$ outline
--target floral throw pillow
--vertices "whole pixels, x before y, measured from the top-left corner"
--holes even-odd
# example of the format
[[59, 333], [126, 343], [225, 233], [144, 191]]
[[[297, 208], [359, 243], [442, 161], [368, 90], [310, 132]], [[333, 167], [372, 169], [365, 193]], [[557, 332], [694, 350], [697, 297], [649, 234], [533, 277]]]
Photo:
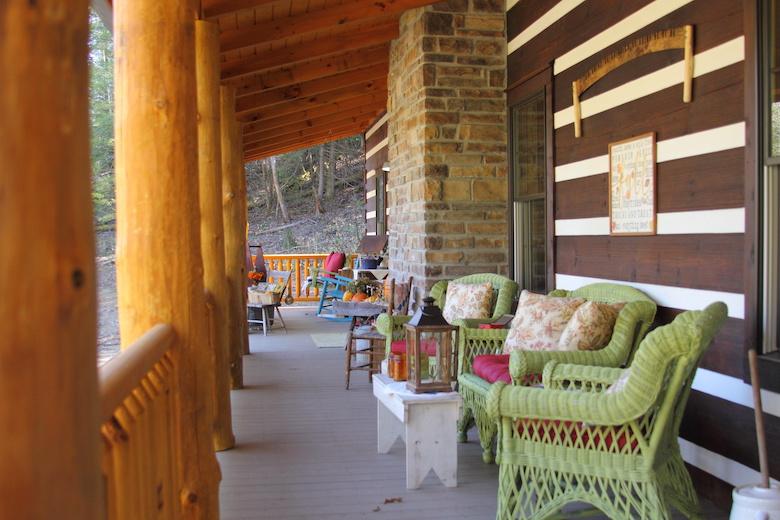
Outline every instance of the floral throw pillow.
[[580, 350], [598, 350], [606, 346], [610, 341], [619, 312], [618, 306], [592, 301], [587, 301], [577, 309], [560, 336], [558, 349], [571, 351]]
[[446, 321], [452, 324], [455, 320], [464, 319], [485, 319], [491, 317], [491, 307], [493, 292], [493, 287], [491, 283], [477, 284], [449, 283], [446, 292], [445, 304], [442, 313]]
[[532, 293], [524, 290], [521, 294], [517, 310], [505, 342], [503, 352], [507, 354], [515, 350], [558, 350], [558, 346], [561, 335], [567, 324], [575, 312], [586, 300], [578, 298], [554, 297]]

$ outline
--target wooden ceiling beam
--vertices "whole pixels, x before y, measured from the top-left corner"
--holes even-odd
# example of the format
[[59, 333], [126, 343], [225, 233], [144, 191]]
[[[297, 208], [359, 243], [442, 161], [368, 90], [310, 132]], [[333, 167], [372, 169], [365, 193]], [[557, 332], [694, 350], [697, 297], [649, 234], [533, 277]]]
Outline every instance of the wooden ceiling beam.
[[245, 145], [244, 148], [245, 152], [258, 149], [280, 145], [291, 145], [301, 141], [313, 138], [323, 137], [338, 133], [352, 131], [357, 133], [359, 128], [364, 128], [370, 120], [368, 118], [355, 122], [351, 121], [331, 128], [325, 127], [303, 130], [279, 136], [273, 136], [267, 139], [257, 142]]
[[386, 98], [379, 99], [373, 94], [363, 95], [317, 107], [304, 109], [300, 111], [277, 117], [263, 119], [259, 121], [245, 124], [242, 132], [247, 135], [268, 129], [284, 126], [295, 122], [322, 117], [358, 108], [366, 108], [372, 106], [378, 106], [385, 110], [386, 104]]
[[224, 82], [235, 86], [239, 97], [270, 89], [284, 87], [316, 79], [335, 75], [357, 69], [389, 61], [389, 45], [385, 43], [377, 46], [324, 57], [283, 67], [282, 68]]
[[301, 62], [308, 61], [317, 58], [375, 46], [379, 44], [385, 44], [397, 37], [399, 33], [397, 18], [389, 18], [382, 23], [359, 28], [350, 32], [340, 32], [331, 36], [287, 47], [276, 49], [246, 58], [224, 62], [221, 68], [222, 79], [227, 80], [278, 68]]
[[365, 94], [375, 94], [377, 99], [387, 98], [387, 78], [381, 78], [376, 80], [371, 80], [355, 85], [348, 86], [340, 89], [309, 97], [300, 98], [268, 107], [258, 107], [254, 109], [245, 111], [238, 119], [244, 123], [268, 119], [335, 102], [342, 101]]
[[311, 33], [331, 29], [335, 26], [345, 25], [388, 15], [398, 15], [407, 10], [436, 2], [429, 0], [354, 0], [343, 3], [286, 17], [282, 17], [245, 27], [223, 31], [220, 35], [220, 48], [225, 52]]
[[237, 100], [236, 111], [238, 117], [255, 111], [260, 107], [268, 107], [287, 102], [292, 100], [309, 97], [374, 80], [379, 80], [386, 77], [390, 65], [386, 62], [364, 68], [351, 71], [282, 88], [273, 89], [243, 97]]
[[202, 0], [201, 2], [204, 18], [212, 18], [238, 11], [251, 8], [258, 7], [271, 3], [278, 0]]
[[245, 162], [290, 152], [317, 145], [334, 141], [345, 138], [354, 136], [363, 132], [365, 128], [361, 128], [357, 130], [349, 130], [341, 133], [317, 137], [289, 144], [274, 146], [245, 153]]
[[316, 138], [304, 143], [297, 143], [293, 145], [289, 145], [280, 147], [276, 147], [264, 150], [252, 152], [252, 154], [244, 157], [244, 163], [248, 162], [295, 151], [319, 145], [354, 136], [362, 132], [362, 130], [355, 132], [347, 132], [342, 135], [337, 135], [329, 136], [326, 138]]
[[289, 129], [297, 126], [304, 127], [316, 127], [325, 124], [330, 124], [334, 121], [348, 117], [376, 116], [385, 110], [385, 104], [376, 102], [369, 105], [359, 106], [347, 111], [343, 110], [324, 116], [315, 118], [303, 118], [299, 117], [289, 120], [285, 125], [277, 125], [249, 133], [244, 133], [242, 137], [244, 143], [248, 142], [259, 135], [263, 135], [269, 132], [275, 132], [284, 133]]
[[314, 120], [303, 121], [274, 129], [243, 136], [243, 142], [244, 146], [270, 139], [275, 137], [279, 137], [305, 130], [323, 129], [340, 127], [350, 123], [356, 123], [373, 118], [377, 113], [377, 107], [372, 107], [373, 109], [369, 111], [354, 111], [349, 113], [337, 114]]

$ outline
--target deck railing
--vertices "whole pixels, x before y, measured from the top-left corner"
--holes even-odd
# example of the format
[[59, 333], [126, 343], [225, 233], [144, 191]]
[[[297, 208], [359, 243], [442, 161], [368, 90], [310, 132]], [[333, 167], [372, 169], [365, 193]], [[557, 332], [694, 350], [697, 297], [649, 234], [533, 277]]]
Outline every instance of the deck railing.
[[[313, 254], [264, 254], [264, 258], [270, 270], [292, 271], [293, 274], [290, 281], [289, 294], [297, 301], [316, 301], [319, 297], [319, 292], [317, 288], [313, 286], [306, 286], [306, 280], [311, 274], [312, 269], [317, 268], [322, 268], [325, 260], [328, 255], [324, 253], [322, 254], [315, 253]], [[346, 264], [347, 266], [351, 265], [355, 255], [349, 255]]]
[[156, 325], [129, 347], [99, 370], [101, 433], [103, 443], [102, 462], [105, 490], [106, 519], [111, 520], [135, 520], [147, 518], [172, 519], [179, 517], [179, 503], [177, 495], [179, 463], [177, 459], [175, 413], [176, 399], [174, 381], [174, 367], [169, 350], [176, 335], [171, 325]]

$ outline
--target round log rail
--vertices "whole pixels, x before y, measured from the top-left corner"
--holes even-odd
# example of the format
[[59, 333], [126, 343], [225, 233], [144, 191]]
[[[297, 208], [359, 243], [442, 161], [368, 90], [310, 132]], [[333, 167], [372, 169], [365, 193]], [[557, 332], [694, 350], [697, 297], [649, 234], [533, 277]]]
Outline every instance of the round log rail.
[[24, 519], [95, 520], [102, 517], [98, 427], [96, 277], [90, 174], [88, 95], [88, 0], [1, 0], [0, 5], [0, 173], [0, 365], [0, 423], [4, 437], [0, 447], [0, 519]]
[[173, 344], [175, 337], [175, 332], [172, 326], [168, 324], [157, 324], [118, 355], [105, 364], [99, 369], [98, 384], [100, 399], [100, 421], [105, 422], [111, 419], [116, 410], [134, 389], [138, 387], [140, 382], [163, 357]]
[[214, 378], [212, 407], [214, 411], [213, 437], [215, 449], [219, 451], [231, 448], [235, 443], [232, 427], [230, 395], [230, 361], [227, 310], [230, 300], [229, 288], [225, 268], [225, 247], [221, 190], [222, 179], [218, 25], [200, 20], [196, 22], [196, 67], [198, 91], [197, 100], [198, 109], [199, 189], [201, 235], [201, 249], [204, 267], [204, 285], [207, 302], [212, 371]]

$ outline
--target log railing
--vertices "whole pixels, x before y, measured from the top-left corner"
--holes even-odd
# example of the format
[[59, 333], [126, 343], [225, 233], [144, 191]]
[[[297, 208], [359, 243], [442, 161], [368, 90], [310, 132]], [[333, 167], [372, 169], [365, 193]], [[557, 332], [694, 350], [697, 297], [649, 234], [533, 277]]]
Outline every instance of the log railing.
[[180, 517], [178, 492], [179, 487], [176, 421], [175, 368], [169, 351], [176, 336], [171, 325], [156, 325], [134, 343], [99, 370], [102, 453], [102, 469], [105, 487], [106, 519], [111, 520], [135, 520], [145, 518], [172, 519]]
[[[264, 258], [270, 270], [292, 271], [293, 274], [290, 281], [289, 294], [297, 301], [316, 301], [319, 297], [319, 290], [313, 286], [305, 287], [307, 278], [309, 277], [313, 268], [322, 268], [325, 258], [329, 255], [325, 254], [264, 254]], [[347, 259], [346, 266], [351, 266], [354, 259], [355, 255], [349, 255]]]

